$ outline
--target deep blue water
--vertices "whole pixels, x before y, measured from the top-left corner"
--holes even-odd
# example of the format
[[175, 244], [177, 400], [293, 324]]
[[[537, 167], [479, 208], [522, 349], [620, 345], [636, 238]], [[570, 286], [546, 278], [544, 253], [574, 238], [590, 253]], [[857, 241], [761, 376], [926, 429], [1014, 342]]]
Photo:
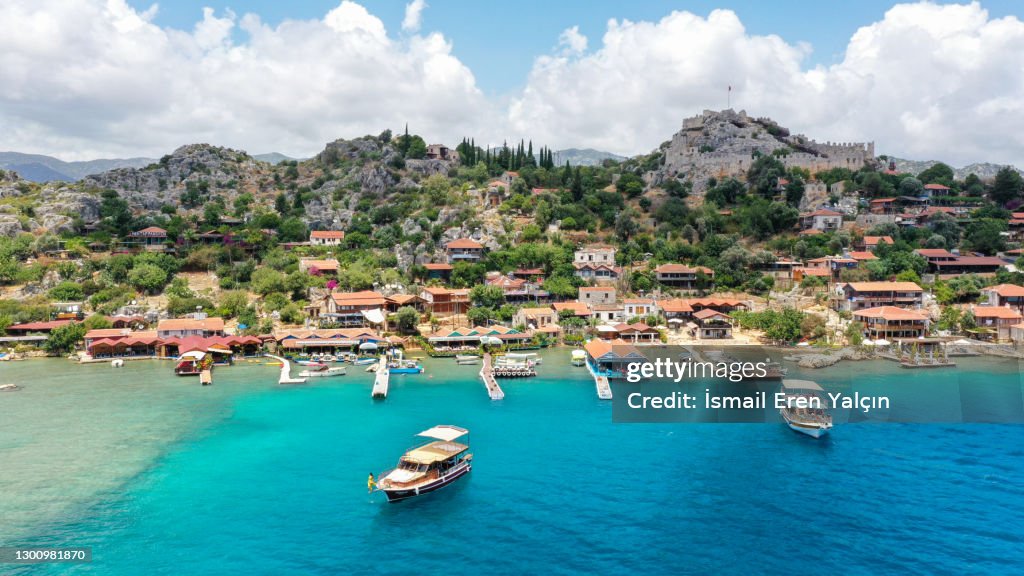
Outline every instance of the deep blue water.
[[[506, 574], [703, 573], [884, 574], [1020, 573], [1024, 560], [1024, 426], [970, 424], [839, 425], [827, 440], [815, 441], [773, 424], [611, 424], [609, 403], [600, 401], [582, 370], [562, 367], [550, 357], [539, 379], [505, 382], [506, 400], [491, 403], [476, 376], [479, 367], [431, 363], [426, 376], [395, 376], [387, 401], [369, 399], [370, 376], [351, 370], [349, 376], [300, 387], [255, 386], [228, 401], [218, 417], [201, 421], [141, 473], [61, 521], [39, 527], [32, 544], [92, 546], [92, 564], [18, 567], [14, 574], [59, 573], [118, 575], [185, 574]], [[394, 505], [366, 492], [366, 475], [390, 468], [418, 431], [442, 422], [468, 427], [475, 465], [469, 477], [433, 495]], [[992, 378], [1018, 378], [1008, 370]]]

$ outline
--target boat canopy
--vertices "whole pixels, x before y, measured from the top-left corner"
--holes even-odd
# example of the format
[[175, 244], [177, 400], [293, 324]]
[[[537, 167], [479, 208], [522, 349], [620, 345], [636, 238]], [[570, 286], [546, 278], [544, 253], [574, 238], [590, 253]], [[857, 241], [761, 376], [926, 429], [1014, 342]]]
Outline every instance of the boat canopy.
[[404, 460], [427, 465], [447, 460], [467, 450], [467, 446], [459, 443], [444, 441], [433, 442], [407, 452], [402, 458]]
[[812, 381], [806, 380], [784, 379], [782, 382], [782, 387], [786, 390], [804, 390], [823, 391], [820, 385]]
[[576, 349], [572, 351], [571, 355], [573, 359], [582, 359], [586, 358], [586, 352], [580, 349]]
[[443, 441], [450, 442], [469, 433], [466, 429], [460, 427], [449, 425], [439, 425], [418, 434], [418, 436], [432, 438]]
[[191, 351], [185, 353], [180, 356], [179, 360], [201, 360], [205, 357], [206, 353], [201, 351]]

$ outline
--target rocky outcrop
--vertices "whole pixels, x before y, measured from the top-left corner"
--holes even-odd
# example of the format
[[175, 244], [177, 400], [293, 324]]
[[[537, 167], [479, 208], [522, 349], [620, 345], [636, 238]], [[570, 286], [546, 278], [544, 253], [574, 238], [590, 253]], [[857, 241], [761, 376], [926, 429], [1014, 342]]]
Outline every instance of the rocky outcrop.
[[159, 162], [142, 168], [123, 168], [89, 176], [82, 180], [86, 188], [114, 189], [136, 209], [157, 210], [165, 204], [178, 205], [180, 195], [188, 189], [189, 182], [196, 186], [201, 184], [208, 191], [227, 191], [229, 196], [237, 189], [239, 181], [252, 174], [259, 162], [244, 152], [205, 144], [193, 144], [179, 147], [172, 153], [161, 158]]
[[786, 167], [799, 167], [815, 172], [841, 166], [855, 170], [874, 160], [874, 143], [820, 143], [801, 135], [791, 135], [788, 129], [767, 118], [750, 118], [744, 111], [736, 112], [730, 109], [718, 112], [707, 110], [700, 115], [684, 120], [682, 128], [660, 150], [664, 156], [663, 165], [645, 178], [650, 185], [657, 185], [667, 178], [685, 179], [693, 182], [693, 193], [701, 196], [706, 189], [708, 179], [732, 177], [743, 179], [757, 154], [777, 153]]

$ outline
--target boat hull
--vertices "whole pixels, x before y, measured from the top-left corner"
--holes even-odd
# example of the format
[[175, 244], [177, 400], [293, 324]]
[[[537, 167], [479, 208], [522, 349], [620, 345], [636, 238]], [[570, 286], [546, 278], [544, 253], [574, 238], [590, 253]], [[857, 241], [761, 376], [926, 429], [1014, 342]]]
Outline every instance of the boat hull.
[[466, 462], [465, 465], [457, 468], [445, 476], [424, 485], [413, 488], [381, 488], [387, 497], [389, 503], [397, 502], [432, 492], [451, 484], [471, 471], [472, 466], [470, 462]]
[[423, 368], [390, 368], [389, 371], [390, 374], [419, 374], [423, 372]]
[[784, 416], [784, 418], [788, 427], [794, 431], [811, 437], [817, 439], [822, 437], [829, 432], [830, 428], [802, 424], [794, 422]]

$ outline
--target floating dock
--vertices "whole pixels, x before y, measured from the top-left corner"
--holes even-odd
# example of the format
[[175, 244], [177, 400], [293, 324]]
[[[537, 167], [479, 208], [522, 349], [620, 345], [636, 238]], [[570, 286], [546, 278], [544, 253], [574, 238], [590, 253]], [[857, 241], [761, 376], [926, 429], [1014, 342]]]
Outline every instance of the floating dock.
[[595, 383], [597, 394], [600, 399], [609, 400], [613, 398], [612, 391], [607, 377], [595, 375]]
[[491, 353], [485, 353], [483, 359], [483, 365], [480, 372], [480, 377], [482, 378], [491, 400], [502, 400], [504, 397], [504, 392], [498, 384], [493, 374], [492, 361]]
[[212, 371], [209, 367], [200, 372], [200, 383], [205, 386], [213, 384]]
[[592, 367], [589, 362], [585, 365], [595, 381], [595, 386], [597, 393], [599, 399], [606, 400], [611, 400], [613, 397], [608, 377], [597, 374]]
[[385, 355], [381, 355], [376, 371], [371, 397], [374, 398], [386, 398], [388, 393], [390, 373], [387, 364], [387, 359]]
[[272, 355], [266, 355], [269, 357], [281, 362], [281, 370], [278, 384], [297, 384], [306, 382], [306, 378], [292, 378], [290, 374], [290, 361], [285, 358]]

